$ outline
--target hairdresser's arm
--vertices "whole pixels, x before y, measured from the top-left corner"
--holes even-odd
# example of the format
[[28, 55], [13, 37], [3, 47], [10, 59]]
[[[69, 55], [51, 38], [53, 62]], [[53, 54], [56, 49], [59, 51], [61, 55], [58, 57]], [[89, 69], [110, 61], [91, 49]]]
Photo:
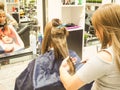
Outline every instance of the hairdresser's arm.
[[77, 90], [78, 89], [84, 85], [84, 82], [81, 80], [80, 79], [75, 73], [72, 77], [69, 73], [68, 74], [69, 66], [67, 64], [66, 60], [68, 59], [66, 58], [67, 59], [63, 61], [61, 65], [59, 71], [60, 69], [60, 78], [63, 84], [66, 89], [67, 90]]
[[12, 52], [14, 48], [12, 44], [3, 44], [3, 43], [0, 39], [0, 54], [3, 53], [7, 53]]
[[8, 13], [6, 14], [8, 22], [8, 23], [14, 26], [18, 26], [18, 24], [16, 20]]
[[66, 61], [67, 59], [66, 57], [65, 61], [64, 59], [60, 67], [60, 77], [63, 84], [67, 90], [76, 90], [85, 84], [86, 84], [98, 79], [99, 78], [103, 76], [107, 73], [111, 71], [110, 70], [111, 64], [109, 64], [110, 62], [108, 61], [112, 61], [111, 55], [108, 53], [104, 51], [99, 52], [97, 55], [96, 55], [90, 58], [89, 59], [76, 73], [72, 76], [70, 76], [70, 74], [68, 72], [69, 69]]

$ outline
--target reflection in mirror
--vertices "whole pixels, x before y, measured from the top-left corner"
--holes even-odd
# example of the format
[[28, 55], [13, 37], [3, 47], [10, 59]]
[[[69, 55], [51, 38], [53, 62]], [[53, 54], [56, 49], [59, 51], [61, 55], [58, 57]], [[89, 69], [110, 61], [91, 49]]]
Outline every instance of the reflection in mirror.
[[[36, 10], [37, 12], [36, 8], [37, 10], [37, 0], [20, 0], [20, 16], [21, 22], [26, 21], [36, 21], [34, 19], [36, 19], [37, 14]], [[36, 23], [38, 22], [34, 22]]]
[[95, 34], [93, 24], [92, 26], [91, 19], [92, 15], [97, 8], [102, 4], [102, 0], [86, 0], [86, 8], [85, 12], [86, 10], [85, 15], [85, 27], [84, 40], [84, 44], [85, 46], [89, 46], [95, 44], [99, 44], [98, 38], [97, 38]]

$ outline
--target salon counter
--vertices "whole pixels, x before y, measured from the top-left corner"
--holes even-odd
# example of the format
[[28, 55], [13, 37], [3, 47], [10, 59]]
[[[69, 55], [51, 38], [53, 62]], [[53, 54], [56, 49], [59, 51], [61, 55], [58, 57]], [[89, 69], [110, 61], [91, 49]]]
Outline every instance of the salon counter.
[[0, 54], [0, 63], [4, 61], [8, 61], [9, 64], [22, 61], [33, 59], [33, 55], [31, 49], [29, 48], [24, 49], [22, 50], [9, 53], [6, 53]]

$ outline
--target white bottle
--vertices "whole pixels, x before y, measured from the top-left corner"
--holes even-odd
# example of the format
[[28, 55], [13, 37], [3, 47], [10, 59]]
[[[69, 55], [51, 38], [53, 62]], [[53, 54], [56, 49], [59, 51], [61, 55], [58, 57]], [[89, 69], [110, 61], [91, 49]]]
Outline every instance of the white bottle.
[[29, 36], [30, 40], [30, 47], [33, 53], [33, 55], [37, 54], [37, 53], [36, 46], [37, 48], [36, 44], [37, 40], [36, 39], [36, 32], [34, 31], [30, 31], [30, 38]]

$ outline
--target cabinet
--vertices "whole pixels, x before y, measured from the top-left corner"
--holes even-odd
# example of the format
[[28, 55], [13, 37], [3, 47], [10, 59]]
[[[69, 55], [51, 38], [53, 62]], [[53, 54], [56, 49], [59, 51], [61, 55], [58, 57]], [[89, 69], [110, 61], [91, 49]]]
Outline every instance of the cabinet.
[[83, 30], [81, 29], [77, 29], [75, 30], [69, 31], [69, 35], [67, 39], [68, 47], [70, 49], [75, 51], [80, 57], [81, 59], [83, 55], [82, 50], [83, 52]]
[[[79, 4], [69, 5], [71, 4], [67, 5], [63, 5], [63, 1], [62, 3], [63, 0], [48, 0], [48, 8], [47, 6], [48, 16], [47, 14], [48, 21], [50, 21], [54, 18], [58, 18], [62, 20], [62, 22], [67, 24], [68, 23], [73, 23], [78, 26], [80, 27], [76, 28], [68, 29], [69, 31], [69, 36], [67, 40], [68, 40], [68, 45], [69, 49], [76, 51], [76, 52], [82, 59], [83, 39], [83, 34], [85, 23], [85, 6], [86, 0], [82, 0], [82, 4], [78, 5]], [[77, 1], [75, 0], [70, 0], [73, 1]]]
[[84, 28], [84, 18], [85, 14], [84, 5], [62, 5], [61, 10], [61, 20], [65, 23], [74, 23], [76, 25], [81, 26], [79, 27]]
[[77, 4], [73, 5], [63, 5], [63, 4], [62, 0], [48, 0], [48, 8], [47, 6], [48, 14], [48, 21], [49, 21], [54, 18], [59, 18], [60, 19], [65, 23], [73, 23], [79, 26], [83, 29], [84, 29], [85, 15], [85, 6], [86, 0], [82, 0], [82, 4], [80, 5], [75, 5]]

